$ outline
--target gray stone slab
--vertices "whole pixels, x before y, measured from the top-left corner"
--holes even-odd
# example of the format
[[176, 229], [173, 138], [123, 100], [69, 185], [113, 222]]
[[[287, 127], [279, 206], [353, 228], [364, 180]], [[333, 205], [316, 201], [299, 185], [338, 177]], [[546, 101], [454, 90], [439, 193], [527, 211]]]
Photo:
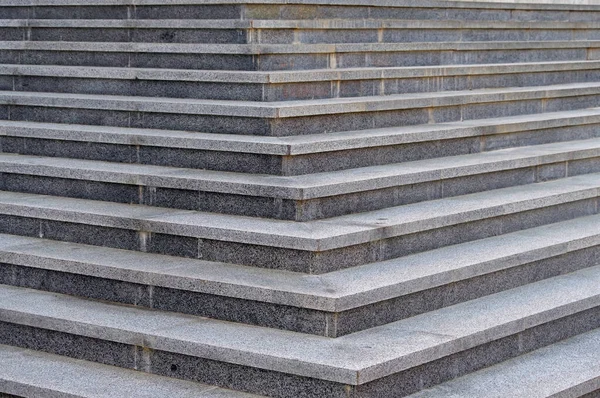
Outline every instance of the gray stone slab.
[[389, 261], [370, 264], [318, 276], [308, 276], [279, 271], [242, 267], [226, 264], [161, 256], [67, 243], [8, 235], [1, 235], [0, 260], [9, 263], [71, 273], [75, 269], [81, 274], [103, 278], [112, 278], [128, 282], [138, 282], [171, 288], [240, 298], [329, 311], [343, 311], [423, 290], [430, 289], [445, 283], [456, 282], [463, 278], [472, 278], [579, 250], [592, 247], [598, 243], [598, 216], [591, 216], [499, 236]]
[[[278, 216], [277, 203], [268, 198], [298, 200], [323, 199], [314, 205], [307, 204], [303, 221], [318, 218], [337, 216], [348, 213], [342, 203], [350, 198], [349, 194], [357, 194], [352, 201], [358, 210], [366, 211], [429, 199], [454, 196], [489, 189], [495, 189], [550, 179], [552, 171], [543, 167], [558, 167], [555, 178], [568, 176], [566, 164], [574, 166], [572, 175], [597, 172], [595, 168], [583, 165], [593, 164], [600, 153], [600, 138], [556, 143], [458, 156], [291, 177], [283, 177], [186, 169], [151, 165], [119, 164], [83, 160], [8, 154], [0, 155], [0, 171], [14, 177], [4, 182], [6, 190], [22, 181], [23, 188], [34, 187], [42, 194], [44, 189], [55, 189], [45, 194], [54, 194], [59, 187], [28, 184], [26, 180], [35, 178], [60, 179], [62, 184], [72, 183], [88, 184], [90, 188], [74, 190], [75, 194], [83, 193], [91, 200], [95, 194], [93, 184], [114, 187], [115, 202], [137, 203], [137, 187], [127, 196], [128, 187], [142, 186], [155, 189], [186, 190], [190, 194], [202, 192], [199, 203], [197, 197], [191, 209], [224, 212], [234, 211], [243, 202], [250, 206], [253, 197], [259, 208], [272, 209], [265, 213], [246, 213], [266, 217], [297, 219], [292, 208], [289, 215], [284, 212]], [[430, 183], [441, 182], [445, 192], [432, 196], [423, 196], [414, 184]], [[218, 197], [225, 209], [201, 205], [211, 203], [210, 196]], [[165, 193], [166, 203], [179, 196], [184, 197], [184, 191]], [[340, 208], [326, 211], [328, 200], [336, 200]], [[403, 202], [398, 201], [398, 189], [410, 186], [415, 193], [409, 195], [408, 189], [400, 190]], [[390, 201], [385, 199], [385, 188], [395, 193]], [[310, 215], [309, 206], [315, 206], [320, 213]], [[380, 207], [372, 201], [380, 194]], [[110, 200], [112, 190], [101, 196]], [[366, 200], [368, 207], [362, 208], [361, 200]], [[231, 201], [233, 208], [227, 207], [227, 201]], [[429, 188], [425, 187], [419, 190], [429, 192]], [[118, 194], [117, 187], [124, 192]], [[409, 200], [413, 194], [417, 199]]]
[[546, 21], [512, 21], [442, 20], [438, 21], [418, 20], [396, 20], [392, 19], [383, 21], [374, 19], [323, 19], [300, 19], [296, 20], [282, 19], [277, 20], [261, 19], [251, 21], [247, 20], [175, 19], [164, 18], [160, 19], [133, 19], [129, 20], [117, 19], [110, 20], [86, 19], [8, 19], [3, 22], [4, 26], [16, 27], [99, 28], [125, 28], [148, 29], [154, 28], [175, 29], [232, 29], [241, 28], [278, 29], [341, 30], [388, 29], [428, 29], [432, 30], [443, 29], [469, 29], [475, 31], [483, 31], [493, 29], [517, 30], [522, 29], [534, 30], [539, 29], [560, 30], [583, 29], [594, 29], [598, 26], [594, 22]]
[[137, 283], [131, 283], [81, 275], [76, 273], [67, 273], [51, 271], [35, 268], [21, 267], [14, 265], [2, 263], [0, 267], [0, 283], [5, 284], [58, 293], [66, 294], [93, 299], [148, 307], [152, 307], [152, 296], [147, 286]]
[[70, 359], [66, 357], [19, 348], [0, 346], [0, 354], [3, 364], [1, 378], [4, 392], [26, 396], [79, 397], [112, 397], [121, 396], [146, 398], [170, 396], [175, 397], [191, 397], [202, 396], [251, 398], [253, 395], [220, 389], [212, 386], [180, 381], [176, 379], [149, 375], [145, 373], [116, 368], [91, 362]]
[[[361, 384], [523, 331], [598, 306], [598, 268], [594, 267], [521, 287], [369, 330], [334, 339], [330, 339], [190, 317], [85, 301], [65, 296], [31, 291], [2, 299], [0, 315], [3, 322], [10, 322], [95, 338], [118, 341], [122, 344], [136, 344], [159, 350], [187, 355], [195, 354], [204, 358], [351, 384]], [[271, 341], [270, 345], [263, 345], [265, 339]], [[364, 341], [369, 341], [369, 348], [364, 347]]]
[[[594, 1], [569, 0], [559, 1], [547, 1], [542, 3], [518, 0], [507, 2], [491, 2], [487, 0], [467, 1], [461, 0], [448, 1], [428, 0], [417, 3], [410, 0], [403, 0], [402, 2], [385, 0], [378, 0], [371, 3], [375, 7], [388, 7], [393, 6], [401, 9], [414, 7], [415, 3], [425, 8], [437, 8], [442, 5], [458, 9], [473, 9], [474, 7], [484, 9], [502, 9], [545, 10], [551, 11], [564, 10], [595, 11]], [[90, 5], [98, 6], [119, 5], [130, 5], [134, 4], [132, 0], [94, 0], [90, 2], [71, 2], [67, 0], [56, 1], [48, 0], [28, 0], [27, 6]], [[200, 0], [170, 0], [166, 3], [159, 0], [139, 0], [134, 2], [138, 5], [201, 5], [206, 3]], [[351, 5], [355, 5], [355, 2], [347, 0], [299, 0], [297, 4], [313, 5], [320, 4]], [[245, 2], [238, 0], [227, 0], [222, 4], [285, 4], [278, 0], [264, 0]], [[12, 7], [24, 5], [18, 0], [4, 0], [2, 5]]]
[[599, 332], [595, 330], [569, 339], [475, 373], [416, 394], [410, 398], [441, 397], [503, 397], [507, 396], [516, 397], [540, 397], [555, 396], [560, 397], [577, 396], [598, 390], [600, 386], [600, 381], [598, 365], [595, 354], [600, 340]]
[[324, 251], [459, 224], [594, 198], [597, 196], [598, 184], [596, 173], [543, 183], [491, 191], [409, 205], [299, 224], [291, 222], [138, 206], [27, 194], [2, 192], [1, 211], [7, 215], [33, 217], [59, 221], [83, 223], [100, 226], [148, 231], [158, 233], [234, 242], [291, 249]]
[[[459, 92], [426, 93], [369, 97], [263, 103], [244, 101], [226, 101], [171, 98], [167, 100], [149, 97], [103, 96], [80, 94], [18, 92], [0, 91], [0, 103], [11, 104], [11, 120], [48, 122], [55, 123], [65, 120], [75, 124], [93, 124], [113, 126], [172, 129], [224, 133], [284, 136], [367, 129], [392, 126], [425, 124], [429, 121], [440, 123], [469, 119], [494, 118], [542, 112], [545, 102], [561, 110], [570, 110], [596, 106], [600, 103], [597, 85], [592, 83], [576, 83], [572, 84], [539, 87], [474, 90], [467, 93]], [[577, 101], [572, 100], [573, 96], [580, 96]]]
[[509, 58], [513, 62], [583, 61], [596, 58], [587, 54], [599, 45], [596, 41], [577, 41], [457, 42], [405, 43], [313, 44], [300, 44], [292, 46], [284, 44], [216, 44], [162, 43], [149, 45], [145, 43], [126, 43], [14, 41], [0, 42], [0, 49], [14, 53], [13, 60], [6, 63], [87, 66], [112, 66], [146, 68], [252, 70], [297, 70], [321, 68], [347, 68], [385, 66], [423, 66], [428, 65], [506, 63]]
[[[263, 86], [258, 84], [231, 83], [195, 82], [155, 80], [122, 80], [65, 77], [26, 76], [16, 76], [11, 82], [12, 87], [3, 90], [11, 89], [19, 91], [52, 92], [109, 95], [126, 95], [139, 96], [208, 99], [225, 100], [263, 101]], [[1, 80], [5, 81], [8, 76], [3, 76]]]
[[[442, 21], [436, 25], [426, 21], [392, 22], [383, 23], [375, 20], [366, 23], [359, 21], [349, 21], [345, 23], [339, 23], [322, 20], [318, 23], [311, 21], [260, 21], [251, 25], [248, 21], [226, 20], [203, 20], [199, 23], [188, 20], [182, 20], [178, 23], [171, 19], [165, 21], [149, 20], [106, 20], [104, 26], [99, 26], [97, 20], [80, 20], [80, 25], [74, 25], [72, 20], [34, 20], [9, 20], [8, 26], [18, 33], [15, 37], [9, 37], [8, 40], [35, 40], [58, 41], [141, 42], [168, 43], [222, 43], [239, 44], [244, 43], [283, 44], [304, 43], [308, 44], [331, 43], [419, 42], [456, 41], [570, 40], [573, 35], [573, 29], [577, 29], [577, 39], [582, 40], [599, 38], [593, 32], [592, 24], [559, 21], [551, 27], [547, 22], [535, 23], [530, 22], [521, 26], [514, 22], [501, 21], [497, 23], [490, 22], [488, 26], [484, 29], [479, 21], [465, 21], [461, 24], [451, 21]], [[26, 37], [17, 27], [26, 27], [29, 33]]]
[[[140, 203], [140, 190], [138, 186], [132, 185], [110, 184], [98, 182], [78, 180], [71, 180], [52, 178], [47, 178], [25, 174], [3, 174], [3, 180], [0, 184], [1, 189], [9, 191], [53, 195], [71, 197], [94, 200], [100, 200], [123, 203]], [[163, 207], [175, 207], [183, 208], [184, 204], [176, 203], [171, 206], [168, 206], [163, 203]], [[145, 204], [143, 200], [141, 204]]]
[[[528, 141], [520, 142], [515, 139], [521, 134], [533, 134], [537, 131], [547, 132], [546, 130], [560, 131], [570, 126], [595, 124], [600, 122], [600, 114], [597, 108], [565, 112], [561, 112], [463, 122], [345, 132], [293, 137], [258, 137], [199, 133], [191, 135], [186, 132], [129, 128], [125, 129], [97, 126], [53, 124], [0, 120], [0, 135], [28, 138], [56, 139], [66, 145], [65, 141], [96, 142], [100, 143], [130, 145], [144, 144], [149, 146], [264, 154], [283, 155], [291, 155], [314, 154], [384, 146], [398, 145], [447, 139], [486, 136], [486, 146], [490, 149], [499, 149], [503, 146], [526, 145]], [[529, 144], [538, 144], [549, 142], [539, 138]], [[581, 139], [594, 137], [592, 135], [575, 136]], [[550, 142], [561, 140], [555, 135]]]
[[[339, 297], [340, 292], [328, 293], [345, 283], [350, 283], [347, 279], [337, 280], [333, 274], [312, 281], [312, 286], [299, 280], [294, 285], [303, 285], [312, 295], [305, 295], [297, 306], [286, 306], [264, 302], [274, 300], [270, 296], [278, 288], [281, 297], [299, 295], [276, 286], [270, 286], [259, 292], [260, 301], [227, 297], [221, 283], [194, 279], [202, 285], [211, 284], [218, 294], [198, 293], [193, 280], [177, 269], [156, 269], [149, 273], [137, 273], [138, 277], [124, 269], [112, 267], [119, 275], [108, 267], [101, 271], [108, 277], [101, 278], [93, 276], [98, 268], [91, 264], [73, 262], [65, 264], [53, 259], [31, 256], [27, 259], [18, 255], [1, 253], [1, 258], [11, 262], [0, 267], [0, 283], [46, 291], [183, 313], [223, 320], [331, 337], [337, 337], [378, 326], [529, 283], [596, 265], [599, 249], [593, 247], [585, 249], [568, 251], [564, 254], [533, 261], [535, 253], [528, 253], [514, 260], [505, 268], [501, 266], [493, 273], [457, 280], [447, 284], [421, 291], [416, 281], [405, 283], [405, 291], [398, 297], [345, 311], [330, 312], [297, 307], [310, 306], [328, 299], [333, 304], [341, 305], [344, 297]], [[235, 293], [242, 296], [253, 286], [238, 285]], [[179, 281], [179, 289], [161, 287], [156, 285], [169, 285], [169, 280]], [[556, 253], [560, 249], [551, 246], [543, 248], [548, 256]], [[48, 246], [34, 244], [33, 252], [43, 253]], [[438, 283], [444, 283], [444, 275], [431, 275], [430, 279], [436, 279]], [[364, 297], [372, 300], [378, 293], [370, 289]], [[84, 251], [89, 254], [90, 250], [69, 244], [82, 255]], [[346, 290], [358, 291], [360, 286], [346, 286]], [[28, 252], [27, 247], [19, 246], [12, 250]], [[52, 265], [57, 265], [68, 272], [54, 271]], [[283, 277], [292, 278], [294, 274], [286, 273]], [[17, 266], [12, 263], [27, 264], [32, 266]], [[150, 279], [158, 280], [157, 284], [146, 281]], [[355, 294], [352, 300], [357, 301], [359, 294]], [[124, 282], [122, 275], [126, 275], [124, 279], [136, 282]], [[502, 258], [506, 266], [507, 258]]]
[[126, 80], [154, 80], [225, 83], [270, 83], [274, 84], [293, 83], [305, 83], [315, 81], [345, 81], [391, 79], [425, 78], [429, 76], [468, 76], [505, 75], [528, 73], [543, 73], [596, 70], [599, 61], [589, 60], [568, 60], [556, 62], [492, 64], [478, 65], [450, 65], [404, 68], [400, 67], [299, 71], [260, 72], [256, 71], [240, 72], [221, 70], [183, 70], [128, 68], [95, 68], [71, 66], [45, 65], [0, 65], [0, 75], [13, 75], [82, 78]]

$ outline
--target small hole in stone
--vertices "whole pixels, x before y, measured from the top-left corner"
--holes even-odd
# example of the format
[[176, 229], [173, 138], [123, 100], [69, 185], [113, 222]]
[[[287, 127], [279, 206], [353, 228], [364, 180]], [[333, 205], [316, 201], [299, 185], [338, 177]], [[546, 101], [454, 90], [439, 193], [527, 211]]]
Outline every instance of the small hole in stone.
[[175, 372], [176, 371], [178, 370], [178, 366], [174, 364], [172, 364], [171, 367], [171, 371]]

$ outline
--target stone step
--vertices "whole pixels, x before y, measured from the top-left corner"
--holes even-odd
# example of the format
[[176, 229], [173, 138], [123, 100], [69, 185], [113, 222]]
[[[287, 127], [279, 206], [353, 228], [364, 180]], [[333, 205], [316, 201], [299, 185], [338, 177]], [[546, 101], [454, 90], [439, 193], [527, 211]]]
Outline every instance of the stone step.
[[522, 398], [575, 397], [592, 398], [600, 392], [600, 369], [597, 357], [600, 347], [600, 330], [598, 329], [560, 342], [477, 372], [410, 396], [410, 398], [500, 398], [507, 397]]
[[161, 376], [156, 376], [143, 372], [129, 370], [42, 352], [8, 346], [0, 344], [0, 361], [3, 365], [0, 369], [0, 393], [26, 397], [49, 397], [100, 398], [128, 397], [135, 398], [162, 398], [166, 397], [181, 398], [203, 397], [242, 398], [259, 398], [255, 395], [236, 392], [198, 383], [194, 383]]
[[273, 102], [231, 101], [75, 94], [0, 91], [0, 119], [4, 120], [96, 125], [108, 126], [196, 131], [208, 133], [274, 136], [287, 136], [325, 133], [482, 119], [592, 108], [600, 105], [600, 83], [589, 82], [546, 86], [489, 89], [365, 97]]
[[598, 213], [600, 174], [588, 174], [548, 182], [500, 189], [327, 219], [300, 223], [296, 222], [193, 211], [1, 191], [0, 195], [1, 233], [29, 236], [103, 246], [269, 268], [319, 274], [363, 264], [390, 259], [447, 246]]
[[242, 169], [237, 173], [145, 165], [0, 153], [0, 190], [152, 206], [298, 221], [309, 221], [462, 195], [489, 190], [547, 181], [584, 174], [600, 172], [600, 138], [586, 140], [554, 143], [465, 155], [289, 177], [249, 174]]
[[229, 100], [258, 101], [281, 101], [403, 94], [426, 92], [472, 90], [488, 88], [539, 86], [583, 82], [597, 82], [600, 76], [600, 61], [584, 61], [549, 62], [417, 67], [333, 69], [305, 71], [246, 72], [129, 68], [90, 67], [44, 65], [0, 65], [0, 90], [111, 95]]
[[290, 176], [404, 162], [532, 145], [596, 138], [600, 131], [600, 108], [445, 123], [286, 137], [266, 137], [226, 134], [194, 133], [179, 131], [11, 121], [0, 120], [0, 147], [5, 152], [31, 155], [158, 165], [165, 166], [214, 170]]
[[139, 306], [267, 327], [331, 337], [338, 337], [541, 280], [596, 265], [600, 246], [600, 216], [594, 215], [446, 247], [413, 255], [319, 275], [311, 275], [160, 255], [11, 235], [0, 235], [0, 284], [4, 284]]
[[214, 2], [208, 3], [197, 0], [189, 1], [183, 0], [171, 1], [167, 4], [160, 0], [72, 1], [30, 0], [26, 3], [21, 0], [3, 0], [0, 4], [2, 11], [2, 18], [37, 19], [207, 19], [310, 19], [337, 18], [402, 19], [494, 20], [533, 21], [598, 21], [598, 6], [586, 4], [535, 4], [534, 0], [525, 3], [477, 2], [429, 0], [422, 1], [404, 0], [400, 1], [378, 0], [365, 5], [350, 1], [325, 2], [314, 0], [299, 0], [291, 4], [284, 1], [260, 1], [250, 2], [240, 1]]
[[484, 64], [598, 60], [600, 56], [600, 40], [571, 40], [567, 41], [520, 41], [500, 42], [496, 41], [450, 42], [315, 44], [201, 44], [179, 43], [124, 43], [40, 41], [0, 41], [0, 64], [62, 65], [83, 66], [149, 68], [256, 71], [299, 70], [377, 67], [398, 67]]
[[600, 39], [600, 25], [596, 22], [579, 22], [549, 21], [533, 22], [518, 21], [418, 20], [334, 19], [302, 20], [203, 20], [176, 19], [144, 20], [128, 19], [102, 20], [86, 19], [0, 19], [0, 40], [122, 42], [168, 43], [207, 43], [240, 44], [246, 43], [269, 44], [366, 43], [494, 41], [596, 40]]
[[275, 397], [400, 397], [594, 329], [600, 326], [600, 267], [592, 267], [431, 312], [386, 325], [333, 339], [190, 316], [80, 299], [75, 297], [0, 285], [0, 342], [7, 345], [40, 349], [47, 352], [129, 368], [134, 368], [136, 358], [142, 358], [144, 371]]

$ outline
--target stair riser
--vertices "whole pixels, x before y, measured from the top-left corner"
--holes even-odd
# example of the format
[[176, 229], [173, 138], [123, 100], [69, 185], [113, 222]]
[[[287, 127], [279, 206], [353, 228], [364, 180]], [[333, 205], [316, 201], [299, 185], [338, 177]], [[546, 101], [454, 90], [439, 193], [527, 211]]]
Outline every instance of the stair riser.
[[335, 337], [334, 313], [227, 297], [168, 288], [75, 274], [0, 263], [0, 283], [14, 286], [29, 287], [40, 290], [67, 294], [87, 298], [134, 305], [166, 311], [171, 311], [236, 322], [331, 337]]
[[30, 6], [0, 7], [0, 13], [3, 19], [239, 19], [242, 14], [242, 5], [229, 4], [209, 5], [188, 6], [174, 5], [159, 6], [129, 5], [114, 5], [106, 6], [88, 5], [66, 6]]
[[342, 312], [334, 313], [207, 294], [153, 285], [134, 283], [122, 280], [103, 278], [75, 273], [56, 271], [46, 264], [39, 268], [4, 263], [0, 264], [0, 283], [4, 284], [78, 296], [86, 298], [129, 304], [166, 311], [171, 311], [236, 322], [331, 337], [337, 337], [393, 322], [423, 313], [556, 276], [597, 265], [600, 252], [600, 246], [592, 246], [587, 248], [532, 262], [524, 260], [523, 264], [493, 273], [468, 279]]
[[[7, 120], [142, 128], [193, 131], [208, 133], [223, 133], [266, 136], [283, 136], [304, 135], [392, 127], [514, 116], [590, 108], [600, 106], [600, 94], [577, 95], [573, 91], [557, 96], [528, 99], [506, 100], [502, 102], [487, 102], [445, 106], [436, 106], [434, 100], [430, 107], [405, 109], [406, 105], [398, 105], [398, 109], [379, 111], [368, 111], [280, 118], [247, 117], [195, 114], [191, 113], [160, 113], [153, 111], [137, 111], [102, 109], [97, 108], [112, 106], [92, 103], [87, 109], [84, 101], [74, 104], [44, 104], [40, 107], [30, 100], [23, 100], [23, 105], [17, 104], [10, 97], [2, 100], [0, 107], [0, 119]], [[120, 105], [126, 110], [127, 105]]]
[[42, 237], [47, 239], [163, 254], [221, 262], [318, 274], [329, 272], [358, 265], [400, 257], [446, 246], [466, 242], [593, 214], [598, 212], [598, 199], [595, 197], [491, 218], [452, 225], [336, 249], [315, 252], [208, 239], [197, 237], [152, 232], [154, 227], [148, 225], [141, 231], [121, 227], [91, 225], [93, 221], [77, 216], [75, 221], [56, 221], [46, 216], [39, 217], [31, 215], [26, 216], [0, 215], [0, 233], [34, 237]]
[[14, 323], [0, 322], [0, 343], [52, 353], [166, 376], [195, 381], [276, 397], [293, 397], [371, 398], [402, 397], [419, 390], [477, 370], [591, 330], [600, 326], [600, 309], [596, 307], [514, 333], [508, 336], [386, 377], [360, 386], [352, 386], [227, 363], [141, 346], [104, 340], [92, 336], [78, 335], [55, 330], [51, 330]]
[[[43, 92], [113, 95], [202, 99], [257, 101], [276, 101], [278, 95], [283, 100], [318, 98], [330, 98], [332, 95], [325, 95], [323, 90], [327, 87], [328, 93], [333, 83], [329, 82], [286, 85], [278, 85], [208, 82], [166, 81], [158, 81], [135, 79], [131, 80], [111, 79], [91, 79], [66, 77], [10, 76], [0, 76], [0, 89], [5, 90]], [[578, 77], [573, 77], [589, 80], [585, 76]], [[305, 98], [293, 98], [295, 95]], [[312, 96], [311, 91], [317, 95]]]
[[[536, 129], [535, 123], [526, 130], [502, 134], [488, 134], [483, 130], [481, 136], [375, 147], [370, 147], [341, 151], [322, 152], [304, 155], [284, 156], [237, 152], [216, 151], [140, 145], [110, 144], [101, 141], [102, 137], [97, 137], [98, 141], [77, 141], [53, 139], [58, 136], [58, 132], [49, 133], [47, 138], [30, 138], [26, 136], [0, 136], [0, 151], [7, 153], [104, 161], [226, 171], [291, 176], [377, 165], [382, 165], [489, 151], [493, 150], [574, 140], [581, 140], [600, 137], [600, 124], [577, 125], [573, 121], [574, 125], [547, 129]], [[130, 142], [136, 141], [133, 136]]]
[[143, 5], [129, 6], [125, 5], [97, 6], [90, 5], [70, 6], [46, 6], [2, 7], [0, 14], [5, 19], [241, 19], [329, 19], [333, 18], [372, 19], [395, 19], [408, 20], [412, 19], [439, 20], [445, 19], [454, 20], [531, 21], [566, 21], [577, 22], [598, 20], [598, 11], [572, 10], [514, 9], [509, 6], [498, 6], [486, 8], [473, 8], [465, 7], [457, 8], [428, 6], [412, 7], [350, 6], [341, 6], [322, 4], [308, 5], [284, 4], [262, 4], [228, 5], [169, 5], [151, 6]]
[[[98, 52], [22, 50], [1, 50], [0, 55], [0, 62], [10, 64], [59, 65], [118, 67], [162, 68], [177, 69], [212, 70], [258, 70], [258, 56], [231, 54], [175, 54], [141, 53]], [[584, 59], [581, 50], [576, 59]], [[318, 55], [313, 58], [320, 58]], [[312, 58], [308, 56], [302, 58]]]
[[443, 29], [391, 28], [369, 29], [358, 28], [340, 29], [309, 29], [297, 28], [293, 29], [277, 28], [247, 29], [225, 28], [221, 29], [201, 28], [190, 29], [180, 28], [108, 28], [30, 27], [0, 27], [0, 40], [13, 41], [29, 40], [34, 41], [127, 42], [164, 43], [196, 43], [241, 44], [247, 43], [264, 44], [287, 44], [352, 43], [393, 43], [416, 42], [493, 41], [596, 40], [600, 39], [600, 29], [501, 29], [497, 28], [481, 29], [453, 28]]
[[489, 88], [520, 87], [589, 82], [596, 82], [600, 80], [600, 70], [568, 70], [530, 73], [507, 73], [408, 78], [316, 81], [312, 82], [269, 84], [173, 81], [164, 81], [136, 79], [106, 79], [44, 76], [8, 75], [0, 76], [0, 90], [11, 91], [68, 93], [110, 95], [228, 100], [255, 101], [291, 101], [309, 99], [356, 97], [446, 91], [459, 91]]
[[0, 173], [3, 180], [0, 184], [0, 189], [16, 192], [42, 193], [66, 197], [71, 197], [120, 203], [131, 203], [162, 207], [259, 217], [292, 220], [299, 218], [300, 209], [296, 209], [297, 202], [292, 200], [284, 200], [268, 197], [258, 197], [205, 191], [176, 189], [117, 183], [109, 183], [97, 181], [58, 178], [17, 174]]
[[195, 131], [211, 133], [225, 133], [255, 135], [271, 135], [271, 120], [250, 117], [245, 118], [230, 116], [138, 112], [92, 109], [83, 109], [55, 107], [0, 105], [0, 119], [7, 120], [49, 122], [103, 126], [128, 127], [190, 131]]
[[[59, 140], [0, 136], [0, 152], [45, 156], [95, 160], [125, 163], [157, 165], [164, 166], [261, 174], [282, 175], [300, 174], [317, 171], [320, 167], [313, 167], [308, 170], [305, 166], [295, 166], [294, 158], [290, 158], [291, 166], [282, 166], [284, 159], [287, 163], [287, 157], [249, 153], [201, 150], [195, 149], [173, 148], [139, 145], [123, 145], [78, 141], [63, 141]], [[294, 169], [293, 173], [283, 173], [287, 168]], [[598, 131], [590, 128], [590, 134]]]
[[[148, 29], [126, 28], [88, 28], [80, 27], [76, 28], [30, 27], [8, 27], [0, 29], [0, 40], [7, 41], [27, 40], [36, 41], [115, 42], [160, 43], [204, 43], [227, 44], [242, 44], [251, 42], [248, 38], [248, 30], [244, 29]], [[563, 36], [570, 36], [567, 31], [562, 34], [555, 34], [556, 37]], [[592, 38], [597, 34], [590, 30], [589, 34]]]
[[467, 7], [453, 8], [444, 4], [438, 8], [428, 6], [412, 7], [398, 7], [340, 6], [322, 4], [316, 5], [297, 5], [291, 4], [279, 5], [257, 4], [246, 4], [244, 11], [244, 19], [282, 19], [286, 20], [305, 19], [366, 19], [431, 20], [470, 20], [493, 21], [521, 21], [525, 22], [538, 21], [568, 21], [573, 22], [598, 21], [596, 11], [514, 9], [514, 5], [496, 6], [492, 8], [471, 8]]
[[586, 394], [580, 397], [581, 398], [599, 398], [600, 396], [600, 390], [596, 390], [596, 391]]
[[547, 181], [584, 174], [600, 172], [600, 156], [570, 161], [555, 162], [534, 166], [405, 185], [395, 185], [390, 187], [307, 200], [282, 199], [264, 196], [251, 196], [194, 189], [185, 189], [133, 184], [128, 181], [136, 179], [125, 177], [128, 182], [109, 182], [115, 177], [103, 175], [82, 179], [68, 175], [55, 177], [44, 175], [45, 171], [38, 168], [24, 171], [21, 165], [11, 167], [0, 165], [0, 190], [122, 203], [131, 203], [152, 206], [230, 214], [246, 216], [298, 221], [310, 221], [419, 202], [445, 198], [496, 189]]
[[219, 70], [265, 71], [327, 69], [369, 67], [395, 67], [480, 64], [538, 62], [599, 60], [600, 54], [596, 47], [582, 48], [513, 49], [459, 50], [380, 51], [292, 54], [227, 54], [193, 53], [187, 54], [171, 53], [115, 52], [93, 51], [37, 50], [30, 49], [20, 50], [1, 50], [0, 55], [0, 63], [8, 64], [120, 67]]

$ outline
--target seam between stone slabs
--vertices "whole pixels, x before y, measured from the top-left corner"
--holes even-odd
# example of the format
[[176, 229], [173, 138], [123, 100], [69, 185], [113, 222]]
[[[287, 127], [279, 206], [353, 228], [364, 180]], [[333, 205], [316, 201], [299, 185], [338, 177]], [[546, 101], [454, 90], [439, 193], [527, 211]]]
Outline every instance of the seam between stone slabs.
[[[126, 281], [223, 296], [333, 312], [340, 312], [462, 280], [511, 268], [595, 246], [600, 242], [600, 216], [590, 216], [452, 246], [413, 255], [319, 275], [307, 275], [284, 271], [274, 271], [199, 260], [181, 259], [156, 255], [146, 263], [147, 254], [43, 239], [0, 234], [0, 261], [17, 265], [66, 272]], [[529, 246], [520, 247], [507, 254], [489, 255], [489, 245], [503, 247], [512, 241], [521, 239]], [[105, 261], [102, 252], [131, 257], [125, 263], [134, 265], [124, 268], [111, 256]], [[160, 266], [136, 267], [135, 263], [151, 264], [160, 260]], [[82, 253], [87, 253], [85, 257], [101, 259], [94, 261], [82, 259]], [[439, 258], [450, 258], [455, 262], [439, 262]], [[196, 269], [196, 275], [185, 272], [186, 268]], [[69, 251], [77, 247], [75, 256]], [[434, 263], [443, 266], [431, 268]], [[466, 264], [458, 268], [454, 264]], [[270, 294], [264, 294], [265, 288]], [[481, 257], [476, 252], [484, 253]], [[572, 239], [574, 233], [579, 235]]]
[[402, 127], [397, 127], [289, 137], [268, 137], [244, 135], [220, 134], [181, 131], [82, 125], [0, 120], [0, 136], [65, 140], [131, 145], [144, 145], [162, 147], [184, 148], [291, 156], [342, 150], [368, 148], [391, 145], [398, 145], [436, 140], [474, 137], [564, 127], [596, 124], [600, 122], [600, 108], [589, 108], [578, 110], [495, 118]]
[[[4, 321], [139, 345], [143, 344], [151, 348], [278, 371], [354, 385], [361, 384], [458, 352], [508, 336], [539, 325], [596, 307], [600, 304], [599, 267], [593, 267], [453, 306], [335, 339], [211, 320], [201, 318], [87, 301], [62, 295], [36, 292], [20, 295], [17, 300], [5, 299], [0, 303], [0, 317]], [[140, 318], [134, 329], [123, 323], [123, 318], [132, 319], [152, 313], [153, 328], [148, 328]], [[266, 337], [273, 343], [268, 346], [261, 344]], [[455, 319], [469, 319], [457, 325]], [[121, 312], [119, 320], [113, 317], [116, 312]], [[471, 318], [463, 318], [469, 314], [480, 314]], [[65, 310], [70, 320], [63, 319]], [[81, 315], [82, 302], [86, 311]], [[242, 333], [245, 339], [235, 338]]]
[[464, 106], [473, 104], [507, 102], [592, 95], [598, 95], [600, 91], [600, 83], [583, 83], [517, 88], [472, 90], [468, 92], [462, 91], [392, 95], [373, 97], [337, 98], [322, 100], [268, 102], [264, 103], [247, 101], [201, 100], [170, 98], [51, 93], [37, 92], [0, 91], [0, 104], [9, 105], [53, 107], [77, 109], [93, 109], [143, 112], [246, 117], [274, 119], [338, 114], [345, 113], [379, 112], [406, 109], [416, 109], [432, 107]]
[[531, 147], [521, 147], [436, 159], [358, 168], [346, 170], [298, 176], [272, 176], [139, 164], [123, 164], [116, 168], [114, 163], [94, 160], [48, 157], [7, 153], [0, 153], [0, 172], [12, 174], [26, 174], [38, 176], [148, 186], [177, 189], [197, 190], [262, 197], [272, 197], [293, 200], [307, 200], [420, 183], [473, 176], [544, 165], [560, 162], [567, 162], [600, 157], [600, 138], [538, 145]]
[[64, 221], [193, 237], [308, 251], [325, 251], [473, 221], [485, 219], [599, 197], [600, 174], [588, 174], [549, 182], [508, 188], [374, 211], [302, 223], [183, 210], [170, 209], [40, 195], [5, 192], [0, 192], [0, 210], [2, 214]]
[[[269, 5], [328, 5], [365, 6], [360, 0], [167, 0], [84, 0], [80, 1], [68, 0], [1, 0], [0, 6], [28, 6], [91, 5], [120, 5], [124, 6], [133, 5], [141, 6], [148, 5], [202, 5], [221, 4], [258, 5], [262, 4]], [[573, 4], [520, 2], [512, 3], [481, 1], [455, 0], [451, 1], [413, 0], [394, 1], [386, 0], [372, 0], [368, 6], [375, 8], [381, 7], [402, 8], [437, 8], [441, 7], [465, 9], [502, 9], [551, 10], [596, 11], [600, 8], [598, 4]]]
[[589, 60], [563, 61], [533, 63], [452, 65], [444, 66], [343, 68], [337, 69], [315, 69], [308, 72], [303, 70], [293, 71], [232, 71], [133, 68], [90, 66], [4, 64], [0, 64], [0, 75], [40, 76], [51, 77], [71, 77], [128, 80], [133, 79], [142, 80], [239, 83], [244, 84], [277, 84], [340, 80], [367, 80], [423, 78], [477, 75], [536, 73], [555, 71], [571, 71], [596, 70], [600, 65], [600, 61]]
[[164, 53], [221, 54], [250, 55], [281, 54], [304, 54], [364, 52], [412, 52], [449, 50], [462, 51], [480, 51], [530, 49], [595, 48], [600, 47], [600, 40], [573, 40], [569, 41], [500, 41], [486, 42], [482, 41], [460, 42], [425, 42], [393, 43], [313, 44], [297, 44], [293, 45], [279, 44], [213, 44], [191, 43], [165, 43], [101, 42], [19, 41], [0, 41], [0, 50], [52, 50], [59, 51], [112, 52]]

